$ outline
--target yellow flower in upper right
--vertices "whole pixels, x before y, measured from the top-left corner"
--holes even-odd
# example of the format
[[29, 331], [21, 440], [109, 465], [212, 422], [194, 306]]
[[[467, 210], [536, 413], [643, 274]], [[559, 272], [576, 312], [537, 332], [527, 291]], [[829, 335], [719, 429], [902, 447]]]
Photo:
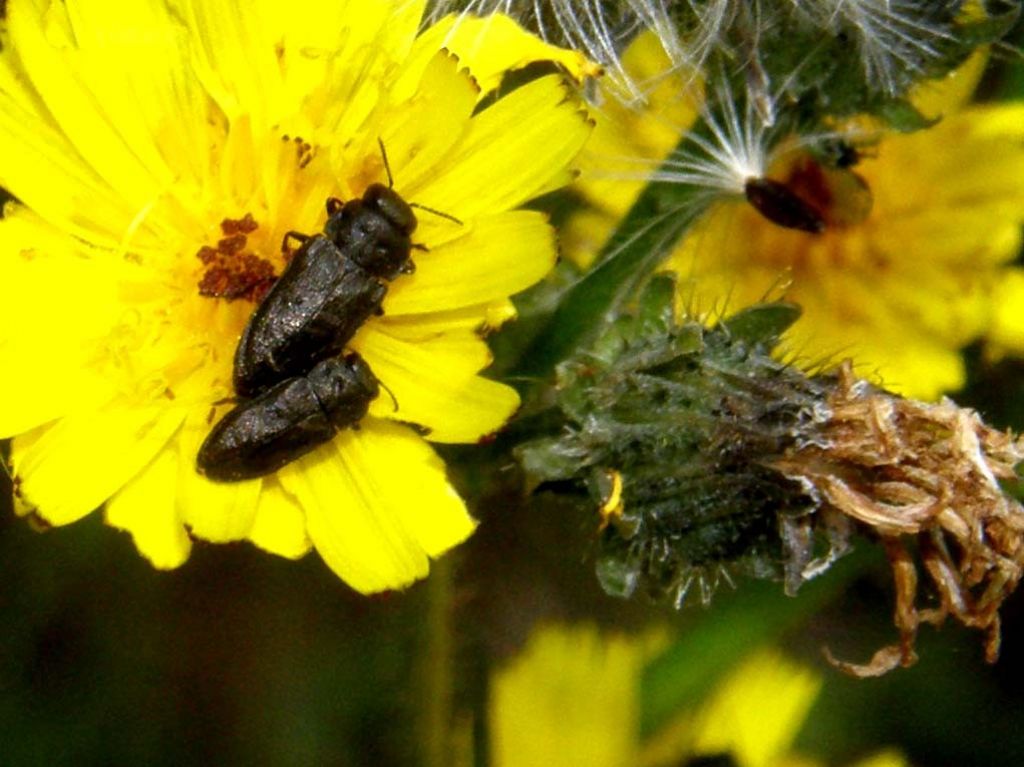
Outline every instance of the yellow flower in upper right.
[[[966, 383], [962, 347], [983, 338], [997, 354], [1024, 352], [1024, 270], [1011, 265], [1021, 250], [1021, 227], [1024, 222], [1024, 102], [968, 104], [985, 62], [977, 55], [949, 78], [922, 83], [912, 99], [923, 115], [941, 118], [934, 127], [909, 134], [886, 133], [863, 149], [855, 165], [843, 172], [823, 167], [810, 154], [790, 153], [768, 168], [768, 175], [794, 189], [802, 185], [825, 210], [821, 232], [800, 231], [773, 223], [739, 195], [711, 207], [677, 246], [665, 266], [679, 273], [683, 305], [694, 314], [720, 315], [772, 297], [799, 303], [805, 313], [783, 338], [782, 353], [812, 365], [849, 356], [860, 373], [903, 395], [931, 400]], [[656, 164], [672, 150], [682, 134], [665, 130], [665, 83], [651, 90], [650, 109], [638, 112], [616, 107], [603, 111], [591, 142], [579, 185], [581, 196], [598, 204], [567, 225], [566, 251], [586, 257], [614, 229], [614, 220], [628, 210], [643, 184], [627, 181], [615, 186], [600, 169], [603, 161], [630, 156]], [[639, 37], [626, 58], [651, 69], [662, 54], [652, 37]], [[656, 121], [658, 130], [641, 130], [639, 125]]]

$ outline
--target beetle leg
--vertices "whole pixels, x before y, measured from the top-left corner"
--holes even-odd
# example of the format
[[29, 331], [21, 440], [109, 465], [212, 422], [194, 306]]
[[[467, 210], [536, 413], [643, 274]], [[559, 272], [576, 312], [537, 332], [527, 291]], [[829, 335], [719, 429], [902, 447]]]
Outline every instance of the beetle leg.
[[291, 250], [289, 246], [289, 240], [296, 240], [300, 245], [311, 239], [311, 236], [297, 231], [288, 231], [284, 236], [282, 242], [281, 250], [285, 253]]
[[412, 243], [410, 247], [413, 249], [423, 252], [429, 252], [429, 248], [425, 245], [420, 243]]
[[326, 211], [330, 217], [340, 211], [344, 206], [344, 201], [336, 197], [328, 197], [326, 203]]

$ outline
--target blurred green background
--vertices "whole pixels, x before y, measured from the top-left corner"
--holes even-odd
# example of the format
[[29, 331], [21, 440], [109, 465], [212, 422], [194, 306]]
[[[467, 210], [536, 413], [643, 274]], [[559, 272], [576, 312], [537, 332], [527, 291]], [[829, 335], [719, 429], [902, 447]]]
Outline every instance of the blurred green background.
[[[157, 572], [137, 556], [127, 536], [102, 526], [98, 514], [67, 528], [36, 533], [5, 508], [0, 513], [0, 555], [5, 563], [0, 598], [0, 765], [238, 764], [415, 765], [424, 696], [423, 669], [429, 584], [420, 584], [403, 593], [368, 599], [352, 593], [313, 555], [295, 563], [268, 556], [248, 546], [197, 545], [189, 564], [174, 572]], [[585, 558], [587, 543], [581, 518], [542, 505], [522, 515], [491, 505], [483, 511], [480, 532], [455, 556], [456, 708], [476, 714], [477, 751], [486, 751], [481, 717], [486, 694], [486, 668], [518, 648], [537, 619], [599, 617], [604, 624], [628, 627], [671, 618], [688, 637], [757, 635], [764, 614], [798, 608], [780, 642], [795, 658], [819, 667], [827, 683], [799, 739], [800, 750], [839, 764], [888, 744], [901, 747], [915, 765], [1024, 765], [1024, 595], [1016, 594], [1006, 606], [1002, 659], [992, 668], [984, 664], [978, 635], [956, 626], [921, 632], [919, 665], [876, 680], [854, 681], [826, 667], [819, 650], [826, 642], [844, 657], [862, 658], [892, 638], [890, 580], [885, 561], [873, 552], [824, 576], [822, 596], [809, 592], [805, 602], [823, 605], [801, 616], [801, 599], [788, 600], [774, 587], [745, 583], [735, 592], [721, 593], [709, 609], [690, 607], [678, 612], [609, 599], [599, 592]], [[716, 644], [681, 645], [682, 657], [653, 668], [644, 690], [700, 689], [690, 676], [715, 665]]]

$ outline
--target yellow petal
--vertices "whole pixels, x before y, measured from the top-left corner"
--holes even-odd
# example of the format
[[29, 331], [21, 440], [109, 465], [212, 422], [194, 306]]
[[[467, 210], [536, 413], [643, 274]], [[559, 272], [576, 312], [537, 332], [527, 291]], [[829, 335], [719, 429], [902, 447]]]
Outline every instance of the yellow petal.
[[[400, 107], [381, 129], [380, 136], [386, 148], [397, 188], [403, 191], [420, 187], [428, 176], [444, 165], [451, 148], [462, 138], [479, 95], [479, 87], [465, 71], [460, 69], [458, 60], [443, 51], [432, 54], [414, 92], [404, 98]], [[429, 219], [430, 213], [422, 213], [417, 217]], [[414, 196], [408, 196], [409, 200], [416, 201]]]
[[396, 386], [393, 391], [399, 406], [397, 412], [390, 398], [383, 394], [372, 404], [370, 412], [381, 417], [413, 423], [429, 430], [426, 436], [431, 442], [446, 443], [474, 443], [502, 429], [519, 407], [520, 399], [514, 388], [476, 375], [460, 385], [445, 386], [445, 382], [431, 377], [421, 391]]
[[[661, 161], [673, 148], [698, 117], [702, 95], [690, 74], [675, 67], [665, 52], [656, 33], [649, 30], [635, 37], [622, 56], [623, 67], [630, 77], [644, 85], [642, 105], [628, 104], [619, 99], [609, 98], [591, 109], [596, 125], [581, 159], [581, 181], [577, 186], [594, 202], [600, 204], [610, 199], [619, 208], [619, 198], [634, 197], [643, 185], [643, 180], [629, 181], [619, 178], [608, 178], [609, 165], [616, 160], [631, 158]], [[616, 185], [627, 184], [628, 194], [617, 190]]]
[[514, 303], [510, 300], [505, 300], [492, 302], [486, 306], [484, 326], [483, 330], [487, 332], [499, 329], [506, 323], [516, 318], [518, 314]]
[[282, 3], [275, 0], [229, 0], [193, 0], [186, 5], [184, 16], [197, 43], [194, 71], [230, 119], [247, 112], [257, 135], [275, 127], [309, 137], [308, 127], [319, 126], [329, 130], [346, 128], [349, 135], [355, 125], [342, 125], [353, 106], [362, 99], [357, 92], [366, 84], [375, 84], [395, 60], [400, 60], [411, 46], [422, 10], [422, 2], [375, 2], [310, 0]]
[[[363, 0], [304, 0], [297, 5], [271, 0], [263, 0], [260, 12], [264, 18], [263, 25], [283, 43], [282, 73], [296, 114], [301, 113], [315, 126], [331, 131], [343, 127], [336, 121], [349, 119], [343, 115], [364, 98], [359, 91], [376, 91], [380, 82], [388, 82], [394, 75], [394, 62], [405, 60], [417, 34], [426, 0], [392, 0], [368, 3]], [[335, 143], [336, 133], [326, 143]], [[275, 56], [280, 48], [275, 42]], [[243, 13], [249, 3], [243, 2]]]
[[483, 304], [478, 304], [426, 314], [397, 314], [390, 316], [386, 315], [376, 323], [385, 333], [400, 338], [428, 338], [451, 332], [471, 333], [481, 336], [516, 316], [515, 308], [511, 301], [506, 299]]
[[557, 76], [548, 76], [529, 83], [501, 99], [475, 116], [463, 141], [453, 150], [444, 170], [419, 189], [409, 191], [418, 202], [466, 221], [480, 214], [513, 208], [542, 192], [569, 182], [571, 175], [566, 167], [582, 146], [592, 128], [577, 99]]
[[108, 525], [129, 531], [138, 549], [157, 569], [168, 569], [178, 567], [186, 561], [191, 549], [191, 541], [177, 511], [176, 496], [177, 491], [178, 457], [174, 449], [163, 449], [151, 463], [129, 482], [106, 504], [105, 519]]
[[988, 47], [976, 51], [958, 68], [939, 80], [923, 80], [915, 87], [910, 98], [915, 107], [925, 116], [931, 118], [941, 117], [954, 113], [968, 103], [974, 92], [988, 63]]
[[[192, 74], [187, 34], [165, 3], [154, 0], [139, 0], [111, 15], [108, 4], [93, 0], [80, 0], [68, 4], [68, 19], [75, 50], [65, 52], [68, 70], [81, 76], [99, 110], [104, 115], [109, 133], [118, 136], [156, 183], [161, 193], [175, 196], [181, 205], [178, 211], [190, 211], [209, 179], [212, 163], [208, 162], [211, 128], [218, 123], [211, 119], [209, 97]], [[103, 174], [109, 181], [117, 183], [116, 178]]]
[[[800, 357], [815, 362], [848, 358], [853, 360], [857, 374], [863, 376], [905, 396], [934, 401], [942, 392], [958, 389], [965, 381], [965, 371], [960, 352], [943, 338], [901, 315], [900, 308], [873, 299], [877, 292], [870, 281], [841, 280], [837, 273], [834, 288], [845, 292], [840, 306], [857, 307], [861, 315], [846, 315], [843, 323], [834, 320], [837, 299], [831, 298], [831, 291], [803, 291], [794, 297], [806, 310], [804, 316], [786, 335], [786, 348]], [[808, 318], [828, 318], [814, 323]]]
[[24, 501], [35, 508], [42, 517], [53, 525], [72, 523], [99, 507], [145, 467], [167, 445], [183, 419], [182, 411], [161, 406], [133, 407], [126, 402], [116, 401], [99, 410], [68, 415], [51, 425], [38, 428], [12, 440], [11, 461]]
[[400, 588], [427, 574], [430, 556], [436, 556], [470, 536], [475, 526], [460, 498], [446, 479], [444, 465], [425, 442], [407, 428], [367, 418], [359, 431], [347, 431], [315, 452], [283, 468], [278, 474], [284, 488], [296, 497], [306, 513], [308, 534], [327, 565], [355, 589], [364, 593]]
[[991, 351], [998, 355], [1008, 352], [1019, 354], [1024, 353], [1024, 271], [1017, 269], [1008, 269], [1003, 274], [1003, 278], [997, 286], [993, 298], [994, 312], [993, 323], [988, 335]]
[[488, 709], [491, 739], [491, 763], [497, 767], [556, 765], [560, 767], [620, 767], [638, 764], [639, 720], [638, 682], [644, 657], [643, 645], [626, 637], [603, 637], [592, 627], [567, 628], [551, 626], [535, 631], [523, 653], [495, 674], [491, 682]]
[[627, 103], [619, 98], [605, 98], [601, 104], [589, 107], [596, 125], [578, 161], [580, 176], [572, 188], [590, 204], [573, 215], [560, 234], [566, 255], [581, 266], [588, 266], [609, 236], [618, 220], [630, 207], [644, 186], [642, 174], [658, 165], [691, 127], [699, 113], [700, 91], [689, 74], [672, 65], [655, 31], [647, 30], [634, 38], [622, 55], [622, 66], [628, 78], [642, 86], [641, 103]]
[[1004, 262], [1018, 252], [1021, 240], [1019, 225], [1013, 220], [1005, 221], [995, 220], [989, 215], [990, 227], [986, 230], [980, 230], [977, 225], [977, 216], [990, 214], [991, 210], [977, 210], [965, 205], [954, 208], [945, 207], [929, 215], [914, 215], [889, 219], [880, 223], [876, 230], [878, 249], [883, 255], [900, 254], [900, 259], [894, 265], [905, 269], [920, 264], [934, 264], [943, 268], [961, 265], [965, 268]]
[[263, 483], [253, 524], [249, 537], [252, 542], [265, 550], [283, 557], [296, 559], [306, 554], [313, 545], [306, 532], [306, 519], [303, 510], [296, 499], [284, 489], [275, 474], [263, 479]]
[[694, 723], [695, 732], [694, 753], [700, 755], [731, 753], [744, 767], [769, 767], [790, 748], [822, 686], [822, 679], [811, 670], [795, 665], [776, 652], [761, 651], [740, 665], [716, 691], [712, 699], [704, 704]]
[[386, 316], [459, 308], [501, 299], [523, 290], [541, 279], [554, 265], [556, 258], [555, 234], [543, 214], [531, 211], [511, 211], [474, 220], [466, 236], [416, 256], [416, 273], [395, 282], [388, 293], [384, 306]]
[[495, 89], [508, 71], [521, 68], [533, 62], [546, 61], [561, 64], [577, 81], [600, 75], [601, 69], [579, 52], [550, 45], [534, 35], [527, 32], [508, 15], [493, 13], [481, 18], [467, 15], [449, 15], [430, 28], [422, 35], [417, 44], [432, 48], [444, 47], [454, 53], [470, 70], [485, 93]]
[[0, 401], [8, 405], [0, 410], [0, 437], [8, 437], [40, 425], [69, 412], [109, 400], [115, 383], [96, 363], [109, 354], [109, 338], [124, 311], [118, 299], [117, 284], [123, 273], [120, 265], [88, 259], [64, 237], [19, 206], [8, 206], [8, 214], [0, 223], [0, 327], [17, 328], [17, 332], [0, 334], [0, 369], [17, 373], [0, 376]]
[[[182, 518], [196, 537], [215, 542], [225, 542], [246, 539], [250, 534], [255, 520], [262, 481], [258, 479], [240, 482], [219, 483], [210, 481], [196, 471], [196, 456], [202, 442], [209, 433], [212, 421], [210, 417], [212, 407], [205, 405], [192, 409], [182, 428], [179, 444], [180, 451], [178, 481], [179, 485], [178, 508]], [[222, 416], [226, 408], [219, 408], [215, 418]]]
[[447, 378], [456, 381], [462, 381], [474, 375], [492, 362], [492, 355], [487, 346], [476, 333], [462, 328], [446, 328], [441, 324], [434, 326], [409, 321], [392, 323], [372, 322], [360, 329], [352, 344], [355, 349], [368, 359], [372, 357], [383, 365], [399, 365], [411, 371], [423, 368], [436, 368]]
[[473, 442], [500, 429], [517, 409], [520, 399], [513, 388], [477, 376], [476, 372], [490, 361], [490, 353], [483, 341], [473, 333], [451, 332], [424, 338], [415, 326], [406, 326], [410, 335], [405, 338], [398, 337], [397, 328], [381, 325], [364, 327], [354, 344], [386, 388], [371, 405], [371, 413], [377, 416], [416, 424], [430, 429], [429, 439], [439, 442]]
[[[35, 5], [28, 2], [15, 2], [8, 9], [8, 25], [11, 46], [15, 49], [34, 88], [49, 114], [80, 156], [136, 210], [150, 202], [171, 179], [168, 171], [156, 162], [149, 168], [112, 121], [100, 97], [92, 90], [96, 72], [90, 71], [89, 58], [77, 56], [74, 25], [69, 13], [62, 4]], [[84, 58], [85, 67], [74, 66]], [[102, 65], [93, 68], [103, 70]]]
[[99, 233], [106, 233], [108, 242], [116, 242], [133, 213], [129, 204], [98, 174], [84, 161], [64, 135], [43, 112], [43, 107], [25, 87], [23, 74], [15, 69], [12, 56], [0, 56], [0, 151], [5, 159], [0, 168], [0, 184], [37, 212], [64, 229], [95, 242]]

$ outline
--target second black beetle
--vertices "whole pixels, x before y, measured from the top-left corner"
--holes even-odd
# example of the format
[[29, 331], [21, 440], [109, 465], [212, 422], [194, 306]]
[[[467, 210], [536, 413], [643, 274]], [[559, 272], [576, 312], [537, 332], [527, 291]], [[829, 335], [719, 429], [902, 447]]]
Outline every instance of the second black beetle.
[[370, 403], [379, 393], [379, 382], [363, 359], [353, 353], [343, 359], [332, 357], [319, 362], [307, 375], [288, 378], [272, 386], [264, 392], [229, 411], [214, 427], [200, 448], [196, 462], [201, 472], [211, 479], [219, 481], [236, 481], [255, 478], [275, 471], [333, 438], [338, 430], [356, 425], [366, 415]]

